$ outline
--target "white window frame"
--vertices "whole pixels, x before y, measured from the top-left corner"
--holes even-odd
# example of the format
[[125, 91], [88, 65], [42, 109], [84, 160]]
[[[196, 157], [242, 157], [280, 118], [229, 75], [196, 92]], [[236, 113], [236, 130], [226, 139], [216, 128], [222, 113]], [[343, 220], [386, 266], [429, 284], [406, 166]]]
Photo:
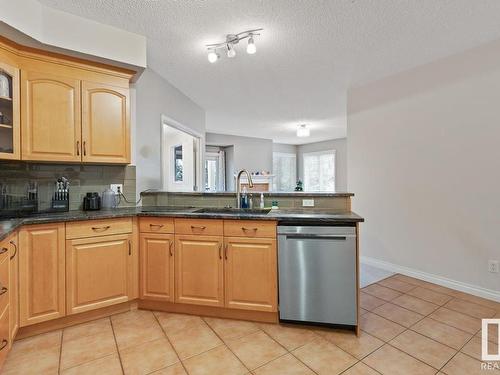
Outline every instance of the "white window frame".
[[[279, 179], [279, 172], [274, 170], [274, 160], [275, 156], [280, 157], [284, 157], [293, 158], [295, 161], [294, 176], [294, 180], [296, 184], [297, 178], [297, 154], [295, 153], [275, 152], [273, 152], [273, 170], [272, 172], [274, 176], [273, 178], [273, 182], [272, 187], [273, 187], [273, 191], [277, 191], [279, 190], [275, 189], [275, 185]], [[295, 187], [296, 186], [292, 186], [292, 192]]]
[[336, 150], [334, 149], [329, 149], [331, 150], [327, 150], [311, 152], [303, 153], [302, 156], [302, 167], [303, 171], [302, 172], [303, 176], [304, 191], [313, 192], [325, 192], [327, 191], [319, 190], [313, 190], [309, 189], [306, 183], [305, 172], [305, 158], [308, 156], [313, 156], [317, 155], [319, 156], [323, 155], [332, 154], [334, 155], [334, 192], [336, 191], [337, 181], [337, 161]]

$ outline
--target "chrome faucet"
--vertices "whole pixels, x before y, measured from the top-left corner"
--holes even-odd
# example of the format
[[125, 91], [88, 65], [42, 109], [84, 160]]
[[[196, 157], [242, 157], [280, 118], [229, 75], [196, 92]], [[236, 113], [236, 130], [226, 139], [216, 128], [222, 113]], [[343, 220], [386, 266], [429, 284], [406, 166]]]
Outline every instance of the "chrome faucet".
[[253, 182], [250, 174], [247, 170], [243, 169], [242, 171], [241, 169], [237, 175], [236, 182], [237, 202], [237, 206], [236, 206], [238, 209], [241, 208], [241, 193], [240, 182], [241, 176], [244, 172], [246, 174], [248, 181], [249, 188], [253, 188]]

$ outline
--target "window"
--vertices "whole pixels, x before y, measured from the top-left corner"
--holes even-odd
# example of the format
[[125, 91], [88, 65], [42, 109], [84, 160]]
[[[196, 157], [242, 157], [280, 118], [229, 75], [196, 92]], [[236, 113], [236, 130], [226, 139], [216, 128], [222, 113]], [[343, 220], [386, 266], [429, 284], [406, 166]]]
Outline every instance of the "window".
[[308, 153], [303, 154], [304, 185], [304, 191], [335, 191], [335, 150], [327, 151]]
[[205, 191], [213, 191], [213, 192], [225, 190], [225, 152], [221, 150], [215, 151], [208, 151], [208, 147], [205, 156]]
[[294, 191], [296, 184], [296, 155], [289, 153], [279, 153], [275, 152], [273, 155], [273, 172], [274, 176], [273, 183], [273, 191]]
[[183, 162], [182, 149], [182, 145], [178, 145], [173, 148], [174, 152], [174, 166], [175, 170], [174, 175], [174, 181], [177, 182], [182, 182], [183, 180]]

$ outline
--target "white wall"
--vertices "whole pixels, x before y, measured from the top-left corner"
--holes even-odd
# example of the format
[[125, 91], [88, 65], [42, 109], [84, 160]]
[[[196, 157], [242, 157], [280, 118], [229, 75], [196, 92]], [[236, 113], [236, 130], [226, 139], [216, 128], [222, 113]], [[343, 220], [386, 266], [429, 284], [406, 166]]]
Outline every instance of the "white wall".
[[410, 268], [472, 292], [500, 300], [500, 274], [487, 273], [487, 259], [500, 259], [500, 41], [384, 79], [351, 91], [348, 97], [348, 186], [356, 195], [353, 200], [353, 210], [367, 219], [361, 226], [361, 255], [392, 264]]
[[297, 147], [299, 146], [289, 144], [273, 143], [273, 152], [282, 153], [297, 154]]
[[346, 138], [338, 139], [301, 145], [297, 145], [297, 175], [302, 181], [304, 180], [303, 161], [303, 154], [305, 153], [332, 150], [336, 151], [335, 159], [336, 175], [336, 192], [347, 192], [347, 143]]
[[4, 22], [12, 27], [44, 44], [128, 64], [139, 67], [146, 67], [146, 37], [100, 23], [46, 6], [35, 0], [0, 0], [0, 21]]
[[198, 105], [152, 70], [148, 69], [143, 72], [140, 78], [133, 86], [136, 92], [136, 102], [135, 115], [136, 121], [135, 138], [137, 193], [148, 189], [161, 189], [161, 115], [163, 114], [201, 134], [205, 134], [205, 111]]
[[[250, 172], [259, 171], [272, 171], [272, 161], [273, 145], [272, 140], [268, 139], [227, 135], [206, 132], [206, 144], [220, 146], [234, 146], [233, 151], [232, 175], [242, 169], [246, 169]], [[231, 187], [235, 188], [232, 182], [233, 178], [227, 180], [229, 191]], [[231, 176], [231, 171], [227, 163], [228, 172]]]

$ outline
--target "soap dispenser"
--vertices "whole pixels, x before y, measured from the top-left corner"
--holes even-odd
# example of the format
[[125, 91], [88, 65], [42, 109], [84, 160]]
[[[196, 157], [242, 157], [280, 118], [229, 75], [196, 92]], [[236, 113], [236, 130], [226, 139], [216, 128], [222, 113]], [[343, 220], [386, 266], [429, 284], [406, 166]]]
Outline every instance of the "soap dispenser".
[[248, 208], [248, 197], [246, 185], [243, 189], [241, 197], [241, 208]]

